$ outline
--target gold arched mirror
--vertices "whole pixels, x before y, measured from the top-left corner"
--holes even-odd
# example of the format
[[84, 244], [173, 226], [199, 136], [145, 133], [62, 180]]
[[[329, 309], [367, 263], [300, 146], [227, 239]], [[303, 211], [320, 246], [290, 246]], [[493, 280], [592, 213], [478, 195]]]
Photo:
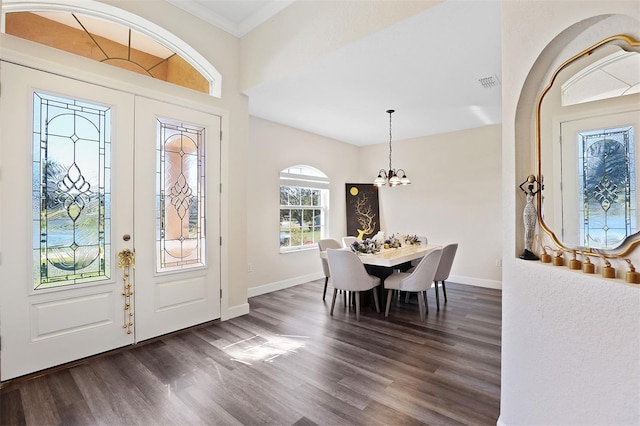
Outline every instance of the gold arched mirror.
[[640, 243], [640, 177], [638, 171], [640, 164], [640, 42], [624, 35], [618, 35], [603, 40], [564, 62], [552, 75], [538, 101], [536, 123], [538, 179], [545, 186], [538, 200], [538, 217], [540, 226], [550, 237], [557, 246], [563, 249], [600, 253], [608, 257], [625, 256]]

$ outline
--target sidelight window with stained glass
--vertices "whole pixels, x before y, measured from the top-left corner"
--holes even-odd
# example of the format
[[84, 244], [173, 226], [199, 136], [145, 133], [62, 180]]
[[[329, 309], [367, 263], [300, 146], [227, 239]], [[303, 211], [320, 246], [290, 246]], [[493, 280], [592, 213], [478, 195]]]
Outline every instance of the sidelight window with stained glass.
[[205, 266], [205, 128], [174, 121], [160, 117], [157, 122], [158, 140], [157, 148], [156, 191], [156, 236], [158, 251], [157, 272], [163, 272]]
[[32, 197], [34, 289], [42, 289], [109, 279], [111, 272], [110, 260], [111, 256], [110, 225], [111, 218], [110, 151], [110, 129], [111, 111], [109, 107], [42, 93], [35, 92], [33, 96], [33, 120]]
[[585, 247], [597, 247], [609, 250], [620, 245], [626, 237], [637, 231], [636, 214], [636, 180], [634, 130], [631, 126], [582, 132], [578, 134], [579, 156], [579, 192], [581, 196], [581, 240]]

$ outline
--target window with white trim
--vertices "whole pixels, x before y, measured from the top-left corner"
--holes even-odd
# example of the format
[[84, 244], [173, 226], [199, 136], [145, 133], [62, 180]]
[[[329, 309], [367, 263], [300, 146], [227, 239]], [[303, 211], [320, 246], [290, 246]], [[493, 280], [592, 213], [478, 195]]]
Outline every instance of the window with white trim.
[[279, 243], [281, 252], [285, 252], [315, 247], [316, 243], [326, 235], [329, 192], [329, 179], [324, 173], [310, 166], [300, 165], [287, 168], [280, 172], [280, 202], [279, 225]]

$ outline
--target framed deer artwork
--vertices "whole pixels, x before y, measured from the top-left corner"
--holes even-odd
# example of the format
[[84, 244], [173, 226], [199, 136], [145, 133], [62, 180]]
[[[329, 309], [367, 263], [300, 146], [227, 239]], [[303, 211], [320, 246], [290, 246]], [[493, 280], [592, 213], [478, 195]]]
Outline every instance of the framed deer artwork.
[[347, 235], [352, 236], [356, 236], [361, 240], [375, 236], [380, 229], [379, 211], [378, 188], [370, 183], [362, 184], [346, 183], [346, 205]]

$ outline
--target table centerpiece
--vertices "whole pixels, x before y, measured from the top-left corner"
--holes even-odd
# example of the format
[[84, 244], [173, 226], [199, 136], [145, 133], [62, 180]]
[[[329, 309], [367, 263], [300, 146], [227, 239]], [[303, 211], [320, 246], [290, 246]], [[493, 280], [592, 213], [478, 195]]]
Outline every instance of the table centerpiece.
[[420, 245], [421, 243], [417, 235], [406, 235], [404, 240], [406, 244], [411, 245]]
[[351, 245], [351, 250], [358, 254], [374, 254], [379, 252], [381, 248], [380, 244], [374, 240], [366, 239], [361, 241], [355, 240]]
[[388, 238], [384, 240], [384, 248], [386, 249], [399, 248], [402, 246], [400, 239], [393, 234]]

